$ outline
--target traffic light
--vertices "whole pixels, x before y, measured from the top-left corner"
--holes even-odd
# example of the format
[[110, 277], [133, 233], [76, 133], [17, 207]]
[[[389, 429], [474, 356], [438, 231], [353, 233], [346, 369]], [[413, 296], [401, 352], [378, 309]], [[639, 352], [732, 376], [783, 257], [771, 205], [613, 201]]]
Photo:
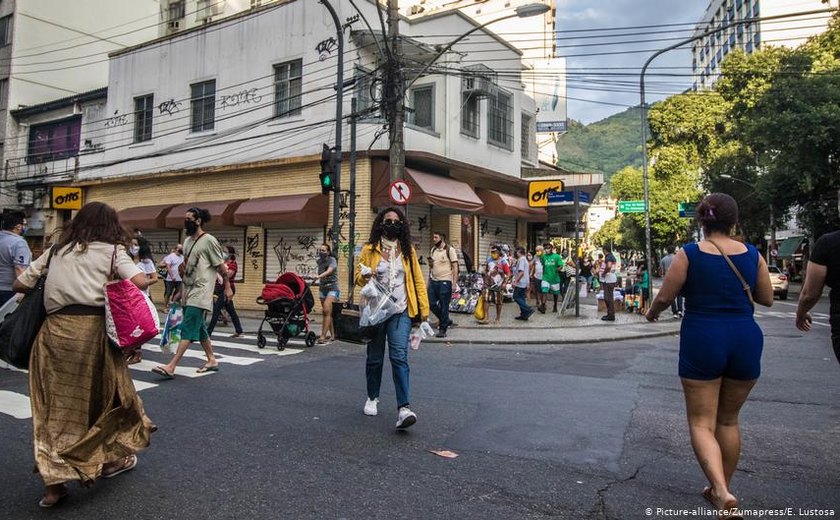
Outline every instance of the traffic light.
[[320, 176], [320, 182], [323, 194], [327, 195], [330, 191], [334, 191], [335, 187], [335, 166], [334, 155], [329, 145], [323, 144], [322, 154], [320, 162], [321, 169]]

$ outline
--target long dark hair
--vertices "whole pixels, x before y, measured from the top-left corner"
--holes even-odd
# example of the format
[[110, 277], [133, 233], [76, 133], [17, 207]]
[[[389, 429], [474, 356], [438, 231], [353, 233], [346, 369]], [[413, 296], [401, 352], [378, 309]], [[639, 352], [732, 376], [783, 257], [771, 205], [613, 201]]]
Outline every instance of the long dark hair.
[[404, 214], [400, 209], [393, 207], [388, 207], [379, 211], [373, 222], [368, 244], [375, 247], [379, 245], [382, 237], [382, 224], [385, 214], [392, 212], [396, 213], [402, 223], [401, 230], [398, 240], [403, 254], [411, 256], [413, 245], [409, 227], [409, 223]]
[[78, 213], [61, 233], [60, 238], [55, 247], [55, 251], [69, 245], [64, 254], [66, 255], [78, 245], [83, 253], [87, 251], [88, 244], [96, 241], [125, 246], [131, 242], [130, 236], [120, 223], [117, 213], [111, 206], [100, 202], [91, 202], [84, 205]]
[[155, 260], [152, 253], [151, 247], [148, 240], [141, 236], [139, 236], [136, 238], [138, 245], [138, 260], [145, 260], [147, 259], [153, 261]]

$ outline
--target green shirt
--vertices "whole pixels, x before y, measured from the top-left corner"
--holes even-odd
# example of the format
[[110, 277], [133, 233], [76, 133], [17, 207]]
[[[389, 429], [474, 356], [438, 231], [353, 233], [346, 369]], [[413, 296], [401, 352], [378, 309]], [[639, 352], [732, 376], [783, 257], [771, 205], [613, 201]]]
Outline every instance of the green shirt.
[[224, 263], [224, 257], [221, 246], [216, 238], [206, 233], [197, 239], [188, 237], [184, 243], [185, 261], [185, 274], [183, 278], [183, 288], [184, 292], [183, 305], [197, 307], [212, 312], [213, 302], [213, 293], [216, 280], [218, 266]]
[[559, 284], [561, 281], [560, 276], [557, 270], [564, 265], [562, 258], [559, 254], [551, 254], [545, 255], [545, 254], [540, 257], [544, 268], [542, 280], [550, 284]]

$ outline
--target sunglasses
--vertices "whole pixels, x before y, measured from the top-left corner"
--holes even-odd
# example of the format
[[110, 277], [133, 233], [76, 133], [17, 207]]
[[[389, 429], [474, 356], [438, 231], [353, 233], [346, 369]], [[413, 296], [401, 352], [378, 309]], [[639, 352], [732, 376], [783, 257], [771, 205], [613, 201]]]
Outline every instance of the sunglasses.
[[401, 220], [397, 219], [385, 219], [387, 220], [383, 220], [383, 224], [397, 224], [401, 223]]

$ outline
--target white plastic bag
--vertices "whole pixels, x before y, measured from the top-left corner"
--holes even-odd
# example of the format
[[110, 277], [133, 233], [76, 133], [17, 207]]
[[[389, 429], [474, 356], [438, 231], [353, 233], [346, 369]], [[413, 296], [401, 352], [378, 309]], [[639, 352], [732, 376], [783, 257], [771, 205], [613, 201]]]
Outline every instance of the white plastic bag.
[[8, 314], [12, 313], [18, 306], [18, 295], [13, 295], [9, 300], [0, 307], [0, 322], [2, 322]]
[[389, 288], [375, 279], [371, 278], [361, 292], [360, 305], [360, 327], [374, 326], [382, 323], [390, 317], [402, 311], [401, 310], [396, 299], [392, 294]]
[[425, 339], [434, 335], [434, 331], [431, 325], [426, 321], [421, 324], [418, 328], [411, 333], [409, 340], [410, 348], [413, 350], [418, 350], [421, 341]]

